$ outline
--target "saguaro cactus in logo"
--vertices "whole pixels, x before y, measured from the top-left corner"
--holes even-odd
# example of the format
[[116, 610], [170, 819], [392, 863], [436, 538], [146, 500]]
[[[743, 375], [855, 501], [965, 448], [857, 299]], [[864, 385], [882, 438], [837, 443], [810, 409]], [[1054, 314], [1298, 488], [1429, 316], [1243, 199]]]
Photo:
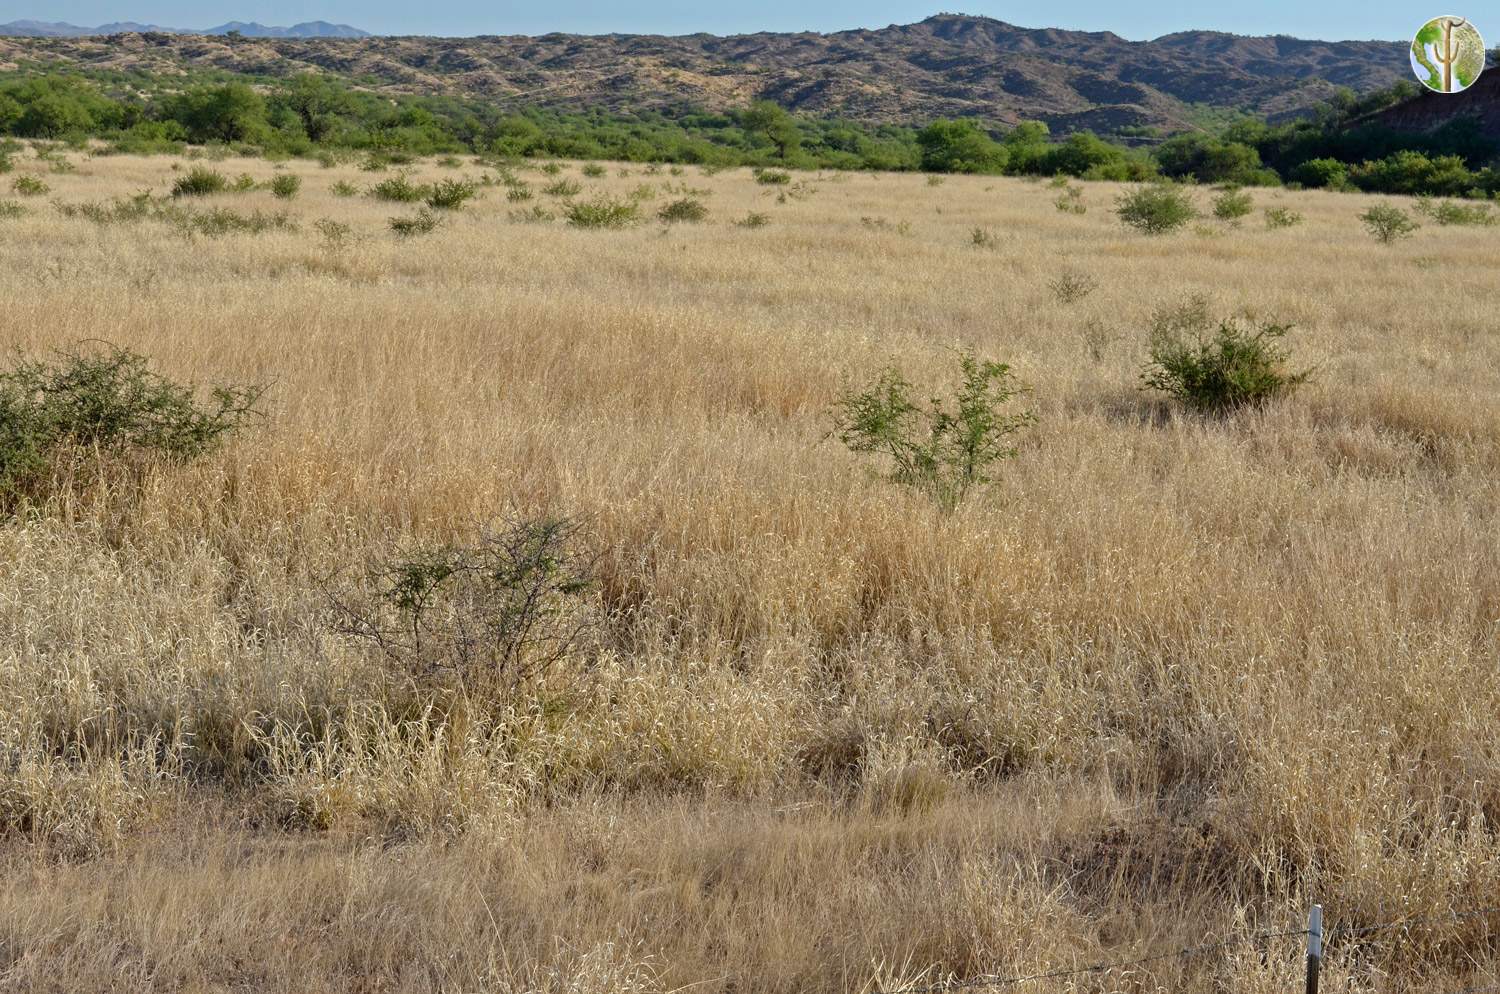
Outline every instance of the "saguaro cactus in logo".
[[1485, 67], [1485, 46], [1479, 31], [1467, 18], [1453, 15], [1444, 15], [1428, 21], [1418, 30], [1412, 41], [1410, 53], [1412, 69], [1420, 81], [1432, 90], [1445, 93], [1461, 92], [1475, 82]]

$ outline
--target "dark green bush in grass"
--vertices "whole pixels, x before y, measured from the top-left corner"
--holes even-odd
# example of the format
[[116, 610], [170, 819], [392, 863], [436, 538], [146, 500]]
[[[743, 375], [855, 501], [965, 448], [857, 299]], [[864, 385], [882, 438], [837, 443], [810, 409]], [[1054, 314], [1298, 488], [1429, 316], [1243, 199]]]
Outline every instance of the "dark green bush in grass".
[[440, 181], [431, 187], [425, 199], [426, 204], [433, 209], [456, 210], [476, 194], [476, 185], [468, 180], [445, 179]]
[[200, 196], [222, 193], [229, 189], [230, 183], [223, 174], [203, 166], [196, 166], [174, 183], [171, 192], [173, 197]]
[[700, 222], [706, 219], [708, 214], [708, 209], [701, 201], [694, 198], [683, 198], [667, 204], [658, 211], [658, 218], [667, 223], [692, 222]]
[[1163, 234], [1181, 228], [1199, 215], [1187, 191], [1173, 184], [1153, 183], [1121, 195], [1118, 199], [1115, 212], [1123, 224], [1149, 235]]
[[275, 176], [270, 183], [270, 189], [274, 196], [280, 199], [294, 199], [301, 188], [301, 178], [295, 175], [282, 173]]
[[567, 221], [571, 226], [587, 228], [623, 228], [636, 223], [640, 217], [639, 204], [629, 200], [616, 200], [603, 195], [590, 201], [567, 204], [564, 213]]
[[888, 479], [926, 492], [946, 511], [954, 509], [973, 486], [989, 482], [991, 466], [1016, 454], [1009, 438], [1036, 421], [1032, 413], [1005, 414], [1001, 408], [1026, 390], [1015, 383], [1007, 365], [978, 359], [972, 352], [960, 351], [959, 356], [960, 385], [949, 399], [933, 396], [924, 404], [917, 401], [916, 389], [895, 366], [884, 370], [873, 385], [862, 391], [846, 390], [835, 404], [833, 433], [850, 451], [883, 455], [889, 464]]
[[1202, 298], [1196, 298], [1185, 305], [1158, 312], [1148, 348], [1150, 360], [1141, 372], [1143, 388], [1164, 392], [1196, 410], [1208, 413], [1221, 413], [1262, 403], [1292, 390], [1312, 377], [1313, 369], [1292, 370], [1290, 353], [1280, 343], [1294, 326], [1270, 322], [1247, 329], [1230, 317], [1213, 326]]
[[385, 179], [371, 187], [370, 195], [379, 200], [402, 203], [414, 203], [423, 199], [427, 191], [421, 186], [412, 183], [408, 174], [400, 173]]
[[265, 390], [261, 385], [212, 387], [206, 402], [199, 402], [197, 389], [152, 372], [145, 357], [125, 349], [109, 347], [101, 351], [63, 354], [56, 362], [22, 361], [0, 375], [0, 510], [10, 514], [20, 501], [46, 499], [48, 482], [71, 461], [94, 454], [110, 460], [142, 455], [182, 461], [204, 455], [261, 412], [257, 406]]

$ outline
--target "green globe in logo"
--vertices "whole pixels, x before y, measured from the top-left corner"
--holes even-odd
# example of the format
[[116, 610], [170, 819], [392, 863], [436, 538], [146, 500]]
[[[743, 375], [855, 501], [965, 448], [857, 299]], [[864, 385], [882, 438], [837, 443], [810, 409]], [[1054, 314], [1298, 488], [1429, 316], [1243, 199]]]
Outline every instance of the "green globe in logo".
[[1485, 45], [1477, 28], [1464, 17], [1445, 15], [1428, 21], [1418, 30], [1411, 43], [1410, 58], [1413, 72], [1424, 85], [1437, 92], [1456, 93], [1470, 87], [1485, 67]]

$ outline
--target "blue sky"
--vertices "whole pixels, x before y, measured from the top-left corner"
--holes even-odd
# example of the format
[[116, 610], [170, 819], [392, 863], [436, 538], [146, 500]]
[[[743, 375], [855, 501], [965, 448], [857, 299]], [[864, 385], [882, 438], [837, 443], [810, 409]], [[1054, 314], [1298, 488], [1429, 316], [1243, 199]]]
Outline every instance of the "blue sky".
[[[232, 19], [280, 25], [315, 19], [349, 23], [379, 33], [446, 34], [536, 34], [549, 32], [736, 33], [763, 30], [836, 30], [916, 21], [942, 9], [992, 16], [1021, 26], [1108, 30], [1136, 40], [1190, 28], [1210, 28], [1244, 34], [1278, 33], [1320, 39], [1407, 39], [1424, 20], [1442, 13], [1473, 14], [1482, 32], [1486, 29], [1484, 10], [1449, 9], [1379, 0], [1270, 0], [1241, 4], [1171, 0], [1021, 0], [930, 0], [926, 3], [897, 0], [822, 0], [640, 0], [634, 3], [561, 0], [514, 2], [488, 0], [439, 0], [420, 5], [401, 0], [319, 0], [315, 3], [265, 0], [0, 0], [0, 22], [23, 18], [66, 21], [86, 25], [128, 20], [182, 27], [206, 27]], [[1496, 10], [1496, 35], [1500, 38], [1500, 10]]]

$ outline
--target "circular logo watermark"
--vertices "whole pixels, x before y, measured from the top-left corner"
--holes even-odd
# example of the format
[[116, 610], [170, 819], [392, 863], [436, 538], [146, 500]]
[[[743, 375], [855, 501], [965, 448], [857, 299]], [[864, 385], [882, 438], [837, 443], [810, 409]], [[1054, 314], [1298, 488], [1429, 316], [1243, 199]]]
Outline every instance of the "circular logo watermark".
[[1414, 74], [1429, 89], [1444, 93], [1459, 93], [1474, 83], [1484, 69], [1486, 55], [1484, 42], [1478, 30], [1467, 18], [1454, 15], [1444, 15], [1428, 21], [1416, 32], [1410, 47], [1410, 61]]

